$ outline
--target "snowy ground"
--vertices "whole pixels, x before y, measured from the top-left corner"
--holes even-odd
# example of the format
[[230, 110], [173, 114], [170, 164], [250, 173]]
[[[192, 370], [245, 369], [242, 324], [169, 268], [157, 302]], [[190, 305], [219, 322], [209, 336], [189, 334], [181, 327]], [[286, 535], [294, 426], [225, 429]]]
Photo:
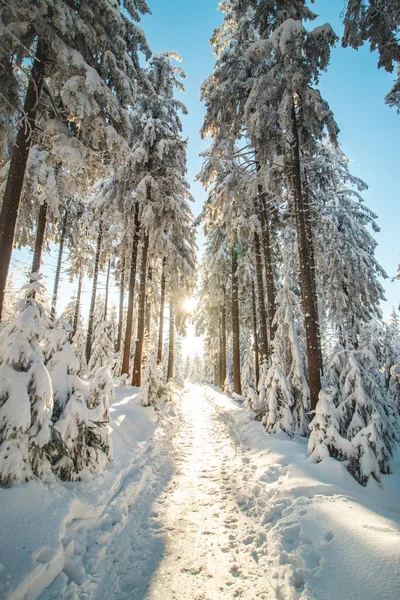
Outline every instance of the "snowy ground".
[[225, 599], [392, 600], [400, 595], [400, 458], [394, 463], [395, 475], [385, 476], [382, 488], [373, 482], [366, 490], [360, 487], [340, 464], [332, 460], [318, 465], [308, 462], [304, 440], [266, 435], [259, 423], [253, 421], [247, 411], [210, 387], [189, 385], [183, 397], [180, 410], [163, 417], [157, 426], [153, 409], [143, 409], [132, 399], [132, 388], [119, 391], [112, 411], [116, 459], [100, 480], [70, 485], [32, 483], [0, 492], [3, 542], [0, 557], [0, 598], [33, 600], [68, 599], [169, 600], [220, 600]]

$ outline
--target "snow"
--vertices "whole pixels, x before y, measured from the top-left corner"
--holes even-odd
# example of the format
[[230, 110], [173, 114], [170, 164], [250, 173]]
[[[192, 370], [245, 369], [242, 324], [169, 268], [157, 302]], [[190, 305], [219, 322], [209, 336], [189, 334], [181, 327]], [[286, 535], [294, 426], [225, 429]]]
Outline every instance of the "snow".
[[391, 600], [397, 597], [400, 583], [400, 453], [395, 454], [392, 475], [383, 475], [381, 485], [372, 479], [365, 488], [358, 484], [341, 463], [329, 457], [317, 464], [308, 455], [306, 438], [270, 435], [243, 404], [209, 386], [187, 384], [182, 399], [162, 407], [161, 414], [139, 405], [136, 388], [116, 388], [116, 398], [111, 404], [111, 425], [115, 459], [101, 476], [79, 483], [44, 483], [36, 481], [0, 491], [1, 512], [8, 517], [0, 524], [0, 534], [6, 542], [0, 550], [0, 598], [52, 600], [56, 599], [183, 600], [271, 599], [286, 600]]
[[[110, 408], [114, 459], [102, 474], [80, 483], [60, 483], [54, 479], [48, 484], [37, 481], [0, 490], [0, 510], [3, 517], [0, 523], [0, 538], [9, 542], [0, 546], [0, 598], [33, 600], [41, 595], [44, 588], [52, 583], [63, 571], [76, 562], [73, 557], [66, 558], [71, 551], [71, 545], [66, 543], [66, 536], [74, 523], [86, 532], [100, 517], [116, 496], [121, 496], [124, 489], [125, 503], [129, 504], [137, 493], [135, 479], [142, 464], [142, 457], [147, 453], [157, 455], [167, 434], [158, 433], [159, 420], [153, 408], [144, 408], [136, 401], [137, 389], [128, 387], [116, 390], [116, 396]], [[165, 406], [159, 421], [170, 420], [172, 432], [174, 419], [172, 410]], [[79, 552], [76, 547], [75, 559]], [[167, 419], [168, 412], [172, 415]]]

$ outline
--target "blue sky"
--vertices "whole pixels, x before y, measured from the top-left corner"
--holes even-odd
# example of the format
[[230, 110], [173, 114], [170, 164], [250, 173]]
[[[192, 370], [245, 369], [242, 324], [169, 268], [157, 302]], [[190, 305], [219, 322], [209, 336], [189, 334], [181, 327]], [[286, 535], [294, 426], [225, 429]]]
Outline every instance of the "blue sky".
[[[376, 256], [390, 277], [395, 275], [400, 258], [398, 171], [400, 167], [397, 145], [399, 137], [400, 115], [384, 104], [384, 96], [390, 89], [393, 76], [377, 69], [377, 55], [370, 53], [366, 46], [359, 50], [342, 49], [339, 42], [333, 53], [328, 71], [322, 75], [320, 85], [321, 92], [332, 108], [341, 131], [339, 138], [344, 151], [353, 162], [351, 166], [352, 172], [366, 181], [370, 188], [364, 193], [366, 204], [379, 216], [378, 221], [381, 231], [377, 236], [378, 245]], [[199, 100], [201, 84], [213, 69], [214, 59], [209, 43], [214, 28], [222, 23], [222, 15], [218, 10], [218, 0], [147, 0], [152, 13], [141, 21], [152, 51], [173, 50], [182, 55], [182, 66], [187, 75], [186, 92], [182, 98], [189, 111], [188, 116], [183, 118], [184, 134], [189, 137], [188, 166], [188, 176], [196, 201], [193, 210], [196, 215], [200, 212], [206, 195], [201, 186], [193, 181], [201, 166], [200, 152], [208, 146], [209, 142], [200, 140], [199, 130], [202, 124], [204, 109]], [[343, 0], [316, 0], [312, 8], [320, 17], [314, 24], [329, 22], [339, 37], [342, 31], [340, 13], [344, 4]], [[388, 318], [392, 305], [398, 306], [400, 301], [400, 282], [385, 280], [384, 285], [388, 302], [384, 306], [384, 317]]]

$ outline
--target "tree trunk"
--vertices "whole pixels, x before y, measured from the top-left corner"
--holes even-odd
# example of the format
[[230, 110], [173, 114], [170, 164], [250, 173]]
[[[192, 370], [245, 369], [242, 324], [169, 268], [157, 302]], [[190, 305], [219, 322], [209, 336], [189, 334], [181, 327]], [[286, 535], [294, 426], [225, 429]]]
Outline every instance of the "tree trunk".
[[166, 281], [165, 272], [166, 260], [164, 256], [162, 268], [161, 285], [160, 311], [159, 330], [158, 345], [157, 360], [157, 364], [161, 364], [162, 360], [163, 342], [164, 315], [165, 295], [165, 291]]
[[0, 320], [2, 313], [6, 283], [12, 252], [16, 225], [26, 167], [33, 133], [36, 126], [36, 116], [45, 73], [45, 52], [44, 43], [39, 39], [24, 104], [23, 111], [25, 118], [21, 121], [18, 131], [16, 142], [13, 148], [7, 181], [0, 216]]
[[135, 351], [132, 385], [139, 388], [141, 384], [143, 348], [144, 342], [145, 321], [146, 301], [146, 290], [147, 268], [147, 260], [149, 241], [149, 234], [145, 232], [143, 244], [141, 264], [140, 283], [139, 297], [138, 318], [137, 337]]
[[[47, 203], [45, 202], [40, 206], [39, 213], [37, 223], [37, 229], [36, 234], [34, 251], [32, 264], [31, 271], [33, 273], [39, 273], [40, 269], [43, 250], [45, 232], [47, 220], [46, 216], [47, 214]], [[35, 299], [35, 292], [32, 292], [31, 296]]]
[[300, 268], [301, 285], [305, 327], [308, 364], [308, 380], [310, 391], [311, 410], [315, 410], [321, 386], [321, 370], [318, 334], [318, 328], [317, 301], [314, 295], [311, 270], [308, 253], [309, 253], [307, 234], [306, 228], [301, 175], [299, 139], [296, 114], [294, 104], [292, 110], [292, 128], [293, 140], [291, 144], [291, 163], [292, 189], [294, 201]]
[[[308, 245], [308, 257], [310, 266], [312, 291], [313, 298], [315, 299], [315, 307], [317, 318], [318, 316], [318, 304], [317, 295], [316, 272], [314, 238], [312, 227], [311, 211], [310, 204], [308, 178], [306, 172], [304, 172], [303, 198], [304, 208], [305, 226]], [[323, 375], [323, 363], [321, 341], [320, 324], [318, 319], [316, 323], [318, 339], [318, 348], [321, 372]]]
[[120, 352], [121, 348], [122, 335], [123, 319], [124, 298], [125, 284], [125, 252], [123, 249], [121, 257], [121, 263], [120, 286], [119, 309], [118, 332], [116, 350], [116, 352]]
[[78, 279], [78, 286], [76, 300], [73, 324], [72, 339], [76, 333], [78, 326], [78, 322], [80, 310], [81, 295], [82, 289], [82, 271], [80, 271]]
[[92, 351], [92, 343], [94, 320], [94, 316], [97, 288], [99, 269], [100, 258], [101, 252], [102, 238], [103, 234], [102, 222], [100, 221], [98, 234], [97, 241], [94, 271], [92, 291], [91, 301], [89, 313], [88, 324], [87, 340], [86, 345], [86, 360], [88, 364], [89, 362]]
[[111, 264], [111, 260], [109, 257], [107, 268], [107, 272], [105, 290], [105, 298], [104, 317], [104, 321], [106, 321], [107, 317], [108, 308], [109, 288], [110, 274]]
[[234, 386], [234, 392], [240, 395], [241, 393], [240, 357], [240, 335], [239, 312], [238, 287], [237, 270], [237, 252], [233, 247], [232, 252], [232, 322], [233, 344], [233, 364]]
[[55, 318], [57, 301], [59, 284], [60, 280], [62, 261], [64, 244], [65, 240], [66, 229], [68, 217], [68, 212], [69, 211], [65, 210], [62, 223], [62, 227], [61, 231], [59, 248], [56, 271], [52, 300], [51, 309], [51, 316], [53, 319]]
[[252, 295], [253, 317], [253, 326], [254, 346], [255, 368], [256, 385], [256, 389], [258, 390], [259, 376], [259, 348], [258, 343], [257, 320], [256, 297], [255, 289], [254, 280], [252, 283]]
[[224, 300], [223, 304], [221, 308], [221, 357], [220, 380], [220, 386], [223, 391], [224, 387], [226, 378], [226, 300], [225, 289], [224, 291]]
[[175, 320], [174, 309], [172, 301], [170, 299], [169, 316], [169, 352], [168, 356], [167, 377], [167, 381], [173, 380], [174, 362], [174, 338]]
[[264, 300], [264, 289], [263, 272], [261, 252], [261, 245], [259, 236], [257, 232], [254, 233], [254, 242], [256, 261], [257, 290], [259, 314], [260, 336], [260, 361], [262, 365], [269, 357], [269, 351], [267, 327], [267, 323]]
[[[269, 339], [271, 343], [274, 339], [276, 330], [276, 325], [274, 321], [276, 310], [276, 302], [275, 304], [276, 292], [274, 272], [272, 261], [271, 242], [269, 219], [269, 214], [265, 194], [261, 193], [261, 211], [262, 234], [264, 254], [264, 259], [266, 279], [268, 310]], [[262, 193], [262, 189], [260, 185], [260, 190]]]
[[137, 254], [140, 230], [139, 213], [139, 207], [137, 203], [135, 206], [134, 221], [134, 227], [132, 245], [130, 269], [128, 305], [126, 327], [125, 333], [124, 348], [122, 370], [122, 374], [129, 374], [131, 343], [133, 324], [133, 318], [134, 296], [136, 275], [137, 259]]
[[[146, 305], [145, 328], [146, 334], [150, 339], [151, 327], [151, 303], [150, 298], [148, 293], [147, 296]], [[152, 268], [150, 265], [148, 268], [148, 282], [150, 283], [152, 280]]]

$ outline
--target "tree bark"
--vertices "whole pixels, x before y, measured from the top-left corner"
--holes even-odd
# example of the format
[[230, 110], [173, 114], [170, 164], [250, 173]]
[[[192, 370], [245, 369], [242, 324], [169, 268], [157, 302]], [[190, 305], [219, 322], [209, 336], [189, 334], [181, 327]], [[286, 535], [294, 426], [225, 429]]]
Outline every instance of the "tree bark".
[[[317, 295], [316, 272], [314, 238], [312, 224], [309, 189], [307, 173], [304, 171], [303, 177], [304, 177], [303, 193], [304, 213], [305, 226], [308, 245], [308, 254], [311, 276], [312, 294], [315, 301], [315, 307], [317, 318], [318, 316], [318, 304]], [[320, 362], [321, 374], [323, 374], [323, 363], [321, 342], [321, 338], [319, 318], [316, 323], [318, 340], [318, 350], [320, 357]]]
[[118, 331], [116, 348], [116, 352], [120, 352], [121, 348], [122, 335], [123, 319], [124, 300], [125, 282], [125, 252], [123, 249], [121, 257], [121, 262], [120, 285], [119, 308]]
[[301, 173], [299, 137], [298, 133], [296, 112], [293, 104], [292, 109], [292, 132], [291, 153], [292, 189], [294, 201], [300, 268], [300, 275], [305, 328], [308, 365], [308, 382], [310, 390], [310, 396], [311, 410], [315, 410], [318, 400], [318, 396], [321, 389], [321, 375], [322, 367], [320, 360], [318, 329], [317, 301], [313, 289], [311, 267], [309, 261], [309, 249], [305, 219]]
[[107, 268], [107, 272], [105, 290], [105, 298], [104, 317], [105, 322], [107, 318], [108, 307], [109, 289], [110, 274], [111, 264], [111, 260], [109, 257]]
[[166, 280], [165, 273], [166, 259], [164, 256], [162, 268], [161, 285], [160, 311], [159, 330], [158, 345], [157, 360], [157, 364], [161, 364], [162, 360], [163, 344], [163, 339], [164, 317], [165, 293]]
[[26, 167], [33, 134], [36, 126], [36, 116], [45, 74], [45, 60], [46, 60], [44, 43], [39, 39], [23, 108], [24, 118], [19, 127], [16, 141], [12, 153], [7, 181], [0, 216], [0, 320], [2, 313], [6, 283], [12, 252], [17, 219]]
[[131, 343], [133, 324], [133, 317], [134, 297], [136, 274], [138, 245], [140, 232], [139, 211], [139, 207], [137, 203], [135, 206], [134, 219], [134, 225], [131, 256], [130, 263], [129, 291], [128, 298], [128, 303], [126, 327], [125, 331], [124, 348], [122, 370], [122, 374], [129, 374]]
[[224, 301], [221, 308], [221, 351], [220, 382], [220, 388], [224, 391], [224, 387], [226, 378], [226, 302], [225, 289], [224, 292]]
[[170, 299], [169, 314], [170, 312], [169, 321], [169, 351], [168, 356], [167, 377], [167, 381], [173, 380], [174, 362], [174, 338], [175, 320], [174, 309], [172, 301]]
[[72, 338], [73, 338], [76, 333], [78, 326], [78, 322], [80, 310], [81, 295], [82, 289], [82, 277], [83, 279], [82, 271], [80, 271], [78, 278], [78, 286], [76, 300], [73, 325]]
[[276, 305], [275, 301], [276, 295], [276, 290], [274, 272], [272, 261], [271, 240], [268, 209], [265, 194], [262, 192], [261, 199], [261, 211], [262, 234], [264, 254], [264, 259], [266, 280], [268, 311], [268, 317], [269, 337], [270, 343], [274, 340], [276, 329], [276, 325], [274, 321], [276, 310]]
[[260, 334], [260, 361], [262, 365], [269, 357], [269, 350], [266, 314], [264, 300], [264, 291], [263, 272], [261, 252], [261, 245], [259, 236], [257, 232], [254, 233], [254, 242], [256, 261], [257, 294], [258, 299]]
[[62, 223], [62, 227], [61, 231], [59, 249], [57, 263], [54, 285], [51, 307], [51, 316], [53, 319], [55, 318], [57, 301], [59, 285], [61, 273], [62, 260], [65, 238], [67, 224], [68, 218], [68, 212], [69, 211], [65, 210]]
[[47, 204], [45, 201], [40, 207], [38, 217], [34, 251], [32, 264], [31, 271], [33, 273], [39, 273], [40, 269], [42, 256], [43, 252], [44, 239], [46, 227], [47, 219]]
[[[275, 337], [276, 327], [274, 320], [276, 309], [276, 305], [275, 301], [276, 295], [276, 290], [273, 265], [272, 262], [271, 241], [268, 204], [266, 194], [261, 183], [258, 183], [258, 196], [257, 209], [259, 218], [261, 223], [262, 237], [262, 244], [263, 248], [266, 282], [268, 317], [269, 343], [271, 343]], [[258, 173], [261, 168], [260, 163], [256, 158], [256, 169]]]
[[[146, 334], [149, 338], [150, 337], [151, 329], [151, 302], [148, 294], [146, 294], [146, 298], [145, 328]], [[152, 268], [150, 265], [148, 268], [148, 282], [150, 283], [152, 280]]]
[[141, 263], [140, 284], [139, 297], [138, 318], [137, 337], [135, 351], [132, 385], [139, 388], [141, 384], [143, 348], [144, 342], [145, 321], [146, 301], [146, 290], [147, 268], [147, 260], [149, 241], [149, 234], [145, 232], [143, 244]]
[[87, 340], [86, 345], [86, 360], [88, 364], [89, 362], [92, 351], [92, 343], [94, 320], [94, 316], [97, 288], [101, 250], [103, 231], [102, 223], [100, 220], [99, 226], [99, 230], [97, 240], [95, 261], [92, 291], [91, 301], [89, 313], [88, 324]]
[[258, 341], [257, 320], [256, 297], [254, 281], [252, 283], [252, 296], [253, 318], [253, 325], [254, 347], [255, 368], [256, 388], [258, 391], [259, 375], [259, 350]]
[[239, 311], [238, 286], [237, 271], [237, 252], [233, 247], [232, 252], [232, 322], [233, 344], [233, 364], [234, 386], [234, 392], [241, 395], [241, 385], [240, 362], [240, 334]]

